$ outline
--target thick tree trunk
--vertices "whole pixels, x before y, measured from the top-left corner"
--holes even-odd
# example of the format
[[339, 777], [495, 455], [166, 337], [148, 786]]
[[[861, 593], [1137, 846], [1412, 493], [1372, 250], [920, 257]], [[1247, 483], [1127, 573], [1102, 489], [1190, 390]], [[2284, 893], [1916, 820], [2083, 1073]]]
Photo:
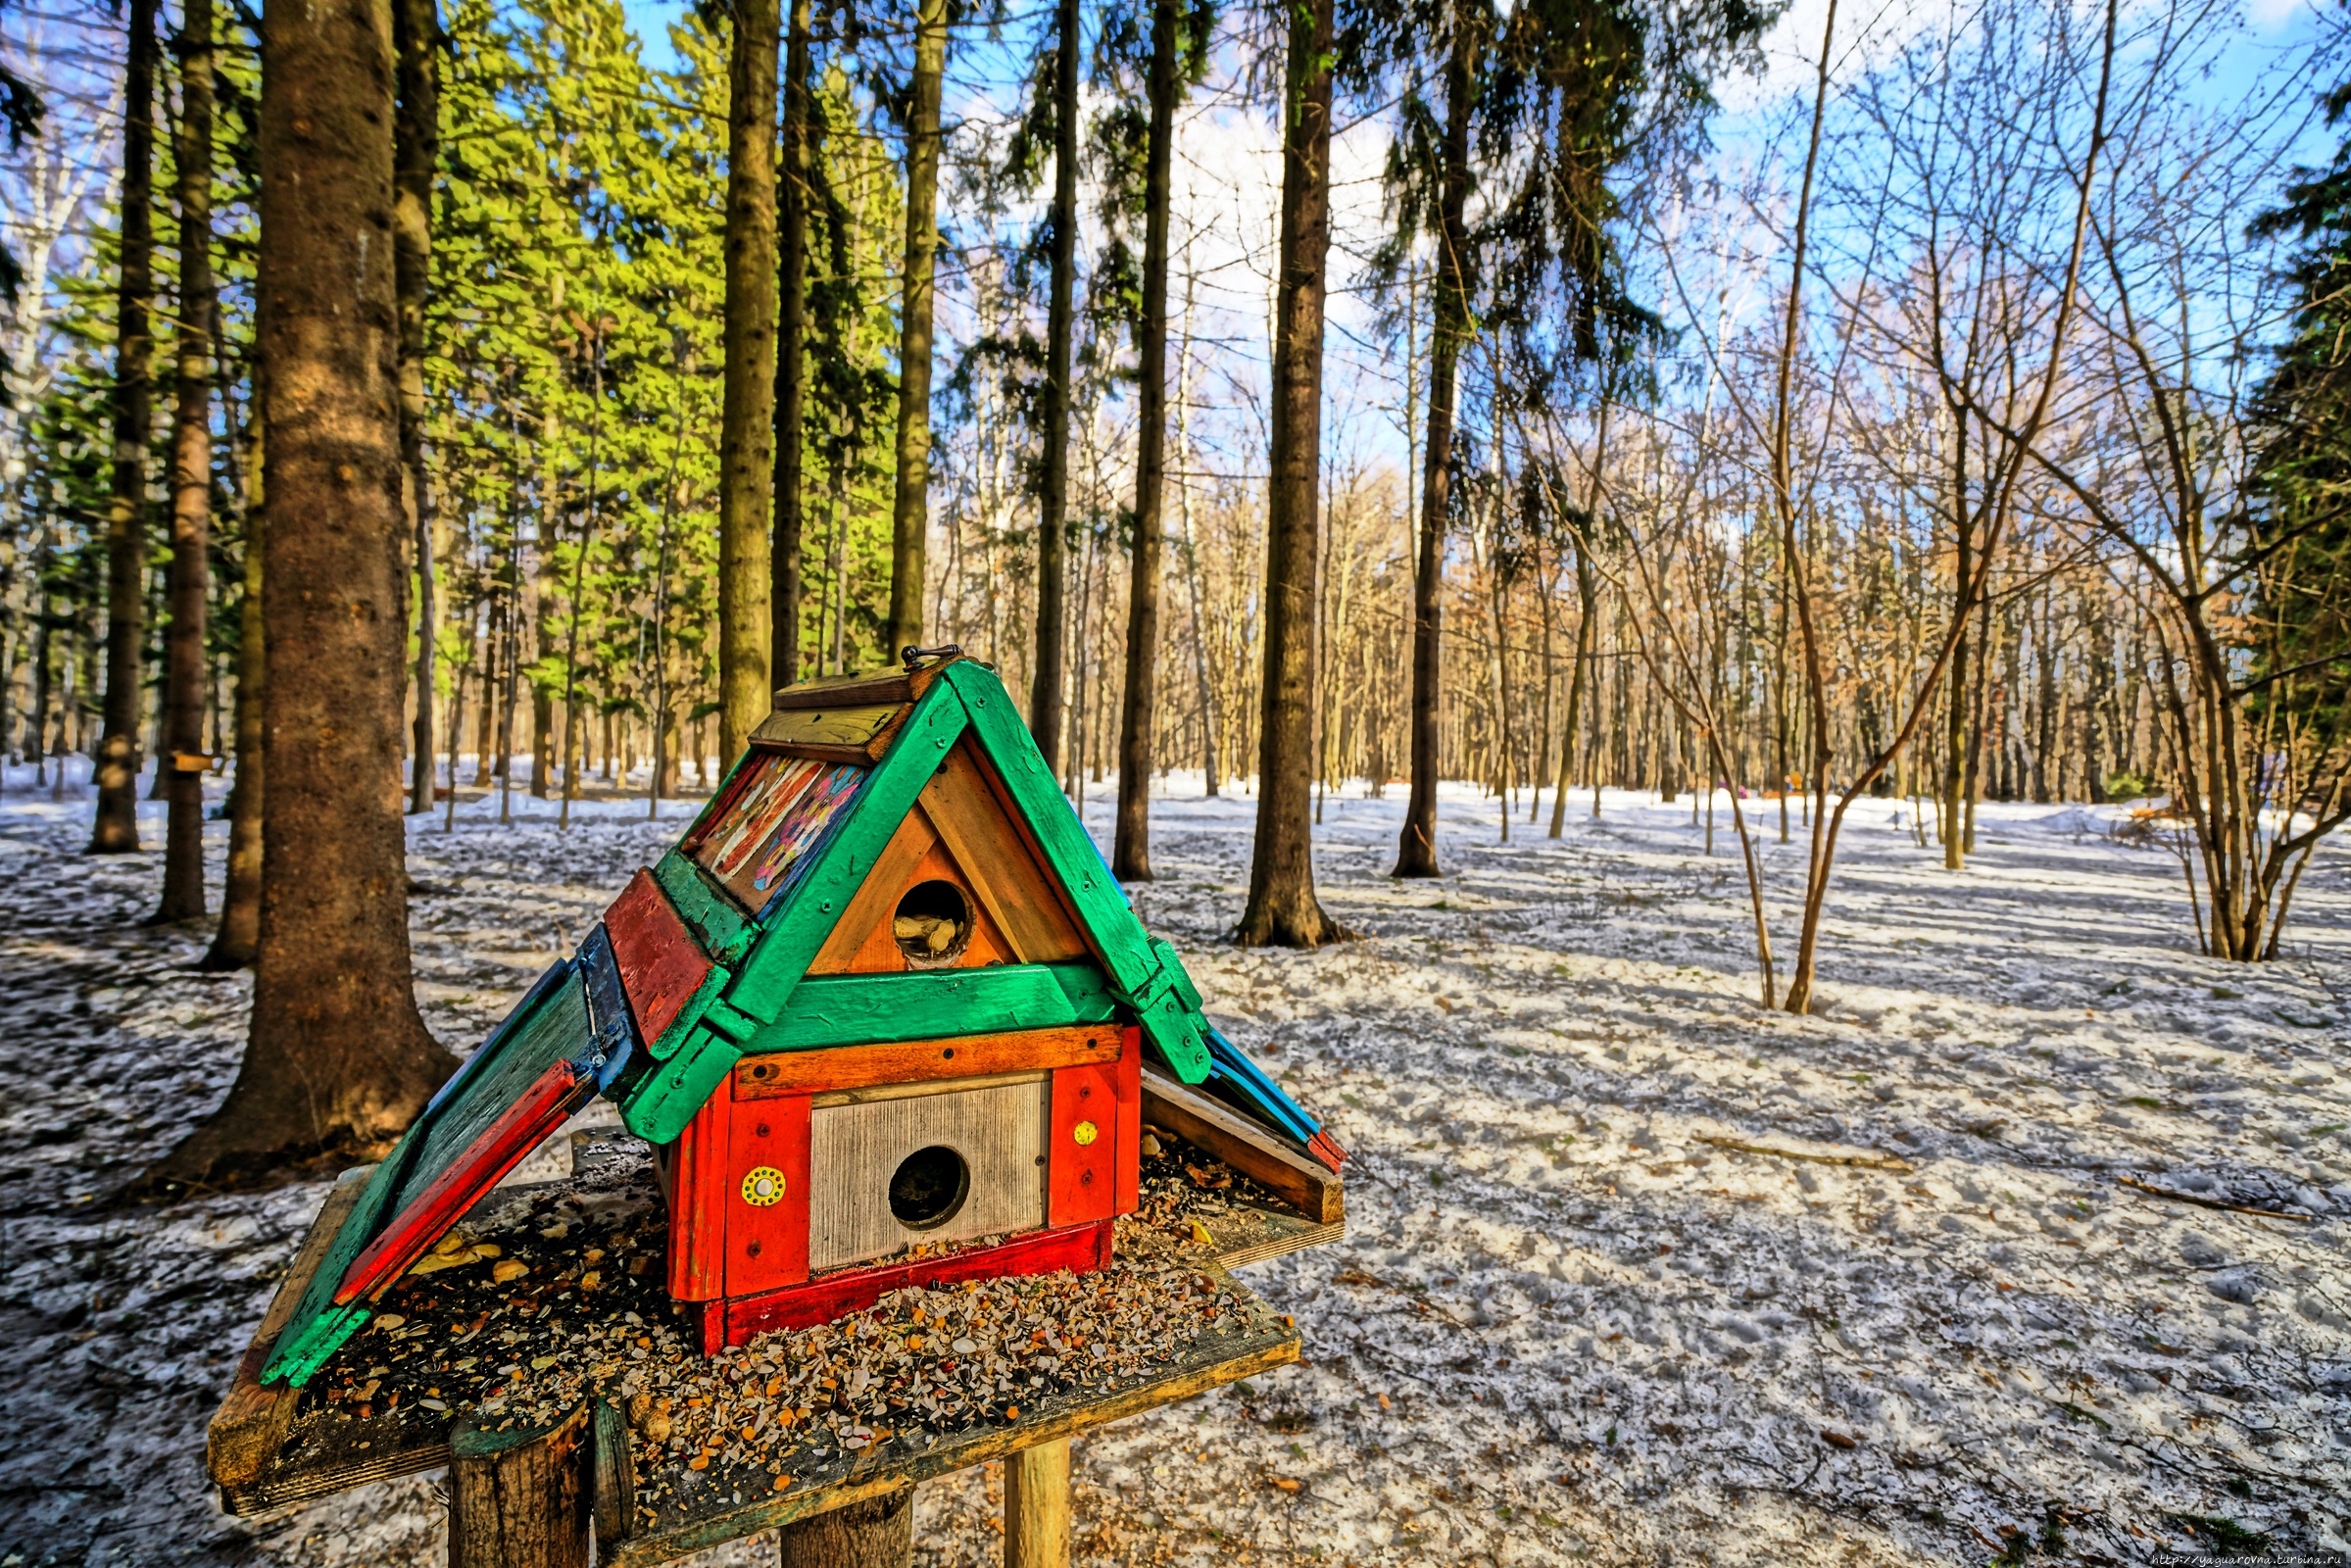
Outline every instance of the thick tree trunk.
[[264, 454], [265, 430], [257, 373], [255, 407], [248, 425], [246, 448], [245, 524], [234, 720], [235, 771], [229, 799], [229, 838], [222, 908], [212, 946], [197, 967], [207, 971], [226, 971], [252, 966], [257, 955], [262, 877], [262, 828], [264, 793], [263, 723], [266, 676], [263, 606], [265, 513]]
[[226, 1103], [168, 1158], [158, 1175], [183, 1181], [210, 1180], [315, 1152], [363, 1157], [385, 1149], [456, 1065], [421, 1025], [412, 988], [399, 771], [406, 643], [399, 567], [402, 528], [395, 306], [391, 268], [393, 53], [389, 0], [311, 0], [270, 6], [265, 22], [259, 140], [258, 346], [269, 434], [264, 612], [272, 641], [304, 652], [270, 670], [263, 748], [268, 780], [259, 957], [248, 1050]]
[[441, 37], [435, 0], [393, 0], [398, 94], [395, 129], [394, 220], [396, 290], [399, 318], [399, 374], [404, 511], [414, 549], [417, 589], [416, 693], [410, 811], [430, 812], [434, 803], [434, 685], [440, 612], [436, 575], [443, 535], [424, 453], [424, 323], [430, 266], [432, 189], [438, 152], [438, 53]]
[[894, 661], [903, 648], [923, 642], [923, 599], [931, 444], [932, 331], [938, 229], [936, 207], [942, 139], [940, 119], [948, 31], [946, 0], [921, 0], [917, 13], [906, 163], [906, 222], [902, 284], [900, 367], [889, 640], [884, 656]]
[[1030, 707], [1031, 731], [1050, 767], [1062, 774], [1061, 748], [1064, 710], [1066, 526], [1076, 229], [1077, 133], [1080, 12], [1077, 0], [1057, 0], [1058, 48], [1054, 69], [1055, 122], [1055, 188], [1050, 215], [1052, 248], [1046, 377], [1042, 401], [1043, 451], [1039, 522], [1036, 652]]
[[135, 810], [142, 706], [146, 549], [147, 464], [151, 427], [152, 181], [157, 52], [155, 0], [128, 0], [117, 318], [117, 363], [114, 392], [112, 492], [108, 524], [108, 617], [102, 733], [94, 767], [99, 796], [89, 852], [106, 855], [139, 849]]
[[1128, 882], [1151, 880], [1149, 836], [1149, 788], [1154, 761], [1155, 680], [1162, 567], [1166, 422], [1167, 284], [1173, 120], [1178, 80], [1177, 0], [1152, 0], [1150, 123], [1146, 170], [1146, 233], [1139, 355], [1140, 385], [1136, 505], [1119, 766], [1119, 789], [1112, 865], [1113, 875]]
[[1284, 165], [1274, 353], [1265, 606], [1265, 648], [1259, 745], [1259, 799], [1249, 899], [1237, 936], [1242, 944], [1313, 947], [1350, 935], [1323, 911], [1314, 892], [1310, 825], [1313, 750], [1320, 415], [1327, 256], [1330, 235], [1329, 170], [1333, 0], [1306, 0], [1291, 12], [1285, 95]]
[[181, 64], [181, 111], [174, 154], [178, 186], [180, 273], [175, 404], [171, 441], [171, 552], [167, 594], [170, 621], [167, 644], [163, 756], [158, 760], [169, 805], [164, 874], [157, 922], [196, 918], [205, 914], [203, 826], [203, 764], [182, 767], [179, 758], [203, 752], [203, 718], [209, 673], [206, 641], [211, 523], [211, 350], [215, 291], [211, 261], [211, 205], [213, 167], [213, 13], [211, 0], [185, 0], [178, 50]]
[[1442, 603], [1444, 544], [1447, 529], [1458, 359], [1470, 332], [1466, 204], [1469, 187], [1469, 122], [1478, 39], [1466, 6], [1457, 6], [1445, 74], [1446, 122], [1439, 211], [1440, 226], [1423, 482], [1414, 599], [1409, 795], [1394, 876], [1433, 877], [1441, 872], [1435, 845], [1442, 688]]
[[779, 0], [734, 0], [730, 64], [729, 161], [724, 251], [726, 273], [720, 495], [719, 660], [721, 765], [730, 765], [772, 706], [769, 657], [772, 640], [769, 517], [773, 464], [776, 301], [776, 86], [779, 40]]
[[775, 416], [774, 525], [770, 559], [772, 616], [770, 678], [778, 687], [798, 680], [803, 579], [803, 502], [808, 223], [807, 220], [811, 12], [810, 0], [792, 0], [786, 53], [783, 130], [778, 189], [779, 312], [777, 337], [778, 366]]

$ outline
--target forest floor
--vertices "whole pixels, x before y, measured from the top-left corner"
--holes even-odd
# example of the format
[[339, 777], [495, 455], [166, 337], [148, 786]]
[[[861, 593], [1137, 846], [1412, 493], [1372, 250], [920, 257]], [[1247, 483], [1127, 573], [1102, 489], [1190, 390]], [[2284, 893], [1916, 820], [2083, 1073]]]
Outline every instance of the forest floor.
[[[2232, 1545], [2351, 1551], [2351, 852], [2329, 845], [2304, 878], [2283, 961], [2243, 968], [2198, 956], [2177, 859], [2110, 838], [2110, 809], [1988, 806], [1971, 868], [1947, 874], [1880, 802], [1856, 812], [1839, 871], [1813, 1018], [1759, 1010], [1744, 889], [1725, 808], [1710, 858], [1686, 805], [1612, 792], [1598, 820], [1577, 795], [1558, 842], [1521, 821], [1497, 844], [1495, 804], [1465, 788], [1445, 793], [1442, 882], [1388, 880], [1401, 800], [1333, 799], [1316, 842], [1324, 903], [1364, 939], [1323, 953], [1241, 952], [1223, 941], [1242, 905], [1253, 801], [1200, 799], [1198, 776], [1154, 808], [1155, 882], [1135, 892], [1146, 921], [1175, 941], [1227, 1032], [1282, 1076], [1350, 1150], [1347, 1241], [1243, 1271], [1305, 1335], [1305, 1365], [1080, 1440], [1076, 1463], [1079, 1562], [1830, 1564], [2150, 1560]], [[190, 974], [204, 932], [144, 928], [160, 857], [86, 858], [87, 798], [54, 802], [15, 768], [0, 799], [0, 986], [12, 1013], [0, 1052], [0, 1563], [433, 1564], [445, 1559], [436, 1477], [381, 1484], [264, 1522], [227, 1520], [202, 1478], [202, 1430], [322, 1187], [129, 1209], [108, 1196], [220, 1100], [234, 1073], [250, 981]], [[436, 1033], [465, 1049], [680, 827], [687, 804], [647, 824], [641, 804], [592, 802], [568, 832], [537, 802], [502, 827], [492, 799], [411, 832], [418, 997]], [[995, 1468], [926, 1486], [917, 1504], [918, 1560], [943, 1567], [997, 1560]], [[1802, 830], [1764, 852], [1783, 945], [1803, 864]], [[2283, 1220], [2203, 1208], [2126, 1185], [2296, 1214]], [[1090, 787], [1086, 820], [1106, 840], [1109, 786]], [[1843, 1164], [1745, 1152], [1717, 1140], [1872, 1162]], [[772, 1561], [772, 1546], [740, 1544], [708, 1562]]]

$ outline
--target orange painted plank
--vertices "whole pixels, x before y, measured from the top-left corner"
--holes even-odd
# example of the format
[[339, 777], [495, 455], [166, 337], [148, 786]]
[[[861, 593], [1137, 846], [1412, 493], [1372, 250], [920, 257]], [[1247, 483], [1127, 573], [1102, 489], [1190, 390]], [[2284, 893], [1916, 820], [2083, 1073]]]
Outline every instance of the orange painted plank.
[[1141, 1028], [1131, 1025], [1122, 1029], [1122, 1052], [1113, 1073], [1118, 1104], [1114, 1213], [1134, 1212], [1139, 1206], [1139, 1173], [1141, 1115]]
[[604, 918], [640, 1041], [650, 1051], [695, 995], [709, 973], [711, 964], [649, 869], [640, 867]]
[[808, 1280], [810, 1102], [804, 1094], [737, 1107], [731, 1113], [731, 1147], [722, 1200], [727, 1210], [725, 1295], [735, 1297], [770, 1291]]
[[911, 1082], [1139, 1061], [1138, 1051], [1122, 1037], [1134, 1032], [1106, 1024], [1019, 1031], [898, 1044], [861, 1045], [815, 1051], [770, 1053], [745, 1058], [734, 1069], [734, 1099], [743, 1102]]
[[1048, 1187], [1048, 1226], [1058, 1227], [1107, 1219], [1116, 1212], [1119, 1144], [1126, 1135], [1120, 1127], [1118, 1087], [1112, 1068], [1091, 1065], [1057, 1068], [1052, 1080], [1052, 1111], [1047, 1144]]
[[678, 1138], [670, 1185], [668, 1290], [674, 1301], [709, 1301], [724, 1295], [724, 1267], [728, 1206], [725, 1201], [729, 1165], [732, 1100], [724, 1094], [711, 1094]]

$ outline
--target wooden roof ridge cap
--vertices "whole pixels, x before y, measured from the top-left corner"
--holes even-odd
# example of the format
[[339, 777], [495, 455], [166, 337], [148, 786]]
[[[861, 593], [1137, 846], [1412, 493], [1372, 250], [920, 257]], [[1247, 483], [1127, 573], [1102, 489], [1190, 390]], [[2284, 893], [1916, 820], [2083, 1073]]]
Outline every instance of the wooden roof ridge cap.
[[918, 701], [938, 674], [950, 664], [978, 662], [959, 654], [913, 668], [892, 667], [807, 678], [776, 689], [772, 695], [771, 711], [909, 703]]

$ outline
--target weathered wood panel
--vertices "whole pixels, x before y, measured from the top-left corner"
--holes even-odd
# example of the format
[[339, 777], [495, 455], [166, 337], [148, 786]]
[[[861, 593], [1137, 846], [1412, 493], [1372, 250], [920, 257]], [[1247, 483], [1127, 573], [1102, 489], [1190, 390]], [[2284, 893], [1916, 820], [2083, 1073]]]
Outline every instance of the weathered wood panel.
[[1345, 1218], [1342, 1178], [1237, 1111], [1154, 1070], [1146, 1069], [1141, 1087], [1144, 1121], [1166, 1128], [1295, 1203], [1306, 1217], [1319, 1224], [1334, 1224]]
[[649, 868], [640, 868], [605, 914], [605, 922], [641, 1040], [661, 1057], [671, 1054], [658, 1046], [696, 996], [710, 970], [711, 963]]
[[300, 1400], [300, 1390], [284, 1386], [264, 1387], [259, 1380], [273, 1344], [290, 1319], [341, 1226], [346, 1222], [374, 1167], [370, 1165], [346, 1170], [332, 1187], [274, 1295], [239, 1364], [229, 1394], [207, 1428], [207, 1471], [215, 1483], [231, 1490], [257, 1482], [283, 1444]]
[[[905, 1247], [1040, 1228], [1045, 1224], [1043, 1139], [1046, 1094], [1041, 1084], [1014, 1084], [920, 1097], [815, 1108], [810, 1117], [809, 1266], [818, 1271], [895, 1253]], [[891, 1212], [891, 1179], [907, 1156], [930, 1146], [946, 1146], [961, 1156], [969, 1175], [963, 1201], [944, 1222], [918, 1230], [903, 1224]]]
[[878, 758], [888, 745], [891, 734], [906, 714], [908, 704], [886, 703], [870, 705], [840, 705], [814, 709], [776, 710], [755, 729], [748, 741], [752, 746], [804, 752], [812, 755], [832, 751], [843, 760], [870, 761]]

